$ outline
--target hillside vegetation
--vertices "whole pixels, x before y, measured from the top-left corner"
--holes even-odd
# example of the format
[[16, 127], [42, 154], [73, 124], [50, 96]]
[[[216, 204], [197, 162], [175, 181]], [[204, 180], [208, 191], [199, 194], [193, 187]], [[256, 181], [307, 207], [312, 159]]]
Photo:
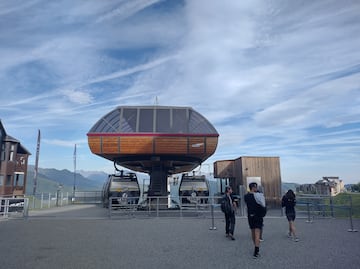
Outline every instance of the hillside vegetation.
[[[74, 173], [68, 170], [46, 169], [38, 168], [37, 187], [37, 193], [52, 193], [57, 191], [60, 185], [63, 192], [72, 192], [74, 184]], [[76, 172], [75, 182], [76, 190], [84, 191], [99, 190], [102, 188], [103, 183], [106, 178], [106, 174], [104, 172], [103, 180], [99, 179], [95, 179], [87, 178]], [[32, 194], [33, 190], [34, 178], [34, 166], [29, 166], [26, 185], [26, 194], [28, 195]]]

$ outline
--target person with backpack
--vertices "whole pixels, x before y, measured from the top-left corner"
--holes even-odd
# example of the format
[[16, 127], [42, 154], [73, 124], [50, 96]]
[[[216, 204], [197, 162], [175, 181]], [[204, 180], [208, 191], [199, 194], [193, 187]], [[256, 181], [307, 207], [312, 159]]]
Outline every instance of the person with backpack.
[[235, 224], [235, 212], [236, 204], [232, 195], [232, 189], [230, 186], [226, 186], [225, 190], [225, 194], [222, 199], [221, 204], [221, 209], [225, 216], [225, 225], [226, 237], [227, 237], [232, 240], [235, 240], [234, 234]]
[[260, 244], [260, 237], [261, 231], [263, 227], [263, 218], [266, 214], [266, 207], [264, 195], [261, 193], [257, 192], [257, 183], [253, 182], [249, 184], [249, 192], [244, 196], [244, 200], [247, 206], [247, 211], [249, 227], [251, 231], [252, 240], [254, 245], [254, 251], [253, 258], [260, 258], [259, 250]]
[[293, 239], [296, 242], [300, 241], [296, 235], [296, 230], [294, 220], [295, 222], [296, 214], [295, 209], [296, 201], [296, 197], [294, 192], [291, 189], [287, 191], [287, 192], [282, 198], [282, 207], [285, 207], [285, 213], [289, 224], [289, 228], [288, 237]]

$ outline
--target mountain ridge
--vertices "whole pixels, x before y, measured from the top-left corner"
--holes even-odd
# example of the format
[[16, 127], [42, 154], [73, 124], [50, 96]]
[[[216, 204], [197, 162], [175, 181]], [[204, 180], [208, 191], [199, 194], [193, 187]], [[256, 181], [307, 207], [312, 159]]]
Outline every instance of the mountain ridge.
[[[60, 187], [63, 192], [73, 192], [74, 184], [75, 180], [75, 189], [78, 191], [90, 191], [101, 190], [106, 179], [107, 179], [108, 175], [107, 173], [100, 171], [87, 171], [81, 170], [77, 171], [74, 176], [74, 173], [66, 169], [59, 170], [54, 168], [38, 168], [37, 186], [36, 193], [52, 193], [56, 192]], [[26, 194], [31, 195], [33, 191], [34, 181], [34, 166], [29, 164], [28, 170], [26, 186]], [[288, 192], [286, 191], [290, 189], [295, 190], [301, 184], [285, 182], [282, 182], [282, 193]]]

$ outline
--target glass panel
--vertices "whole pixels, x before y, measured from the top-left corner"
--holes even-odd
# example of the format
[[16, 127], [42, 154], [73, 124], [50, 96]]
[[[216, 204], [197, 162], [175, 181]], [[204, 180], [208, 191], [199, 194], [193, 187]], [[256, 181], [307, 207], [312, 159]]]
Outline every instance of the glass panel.
[[153, 132], [153, 119], [154, 109], [140, 109], [140, 115], [139, 122], [140, 120], [139, 128], [139, 132]]
[[188, 133], [188, 126], [187, 113], [187, 109], [173, 109], [173, 113], [172, 130], [173, 133]]
[[171, 133], [170, 120], [170, 110], [168, 109], [158, 109], [156, 113], [156, 132], [163, 133]]
[[121, 132], [129, 133], [136, 132], [137, 111], [137, 109], [135, 108], [124, 108], [123, 111], [123, 117], [121, 121]]
[[0, 160], [3, 161], [5, 160], [5, 153], [6, 155], [5, 147], [5, 143], [2, 143], [1, 146], [1, 153]]
[[213, 126], [201, 115], [198, 113], [194, 111], [191, 111], [189, 123], [189, 127], [191, 131], [191, 133], [202, 134], [206, 134], [217, 133]]
[[24, 185], [24, 174], [15, 174], [15, 178], [14, 185], [15, 186], [23, 187]]
[[117, 132], [119, 129], [120, 119], [119, 110], [114, 110], [114, 111], [107, 115], [105, 119], [107, 123], [107, 129], [103, 131], [108, 132]]

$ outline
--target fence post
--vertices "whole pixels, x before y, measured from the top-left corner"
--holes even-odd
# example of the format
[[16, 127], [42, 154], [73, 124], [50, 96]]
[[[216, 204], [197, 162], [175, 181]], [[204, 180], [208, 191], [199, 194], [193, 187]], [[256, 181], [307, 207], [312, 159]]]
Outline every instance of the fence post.
[[9, 208], [10, 202], [9, 204], [9, 199], [5, 199], [5, 204], [4, 213], [4, 217], [8, 218]]
[[352, 208], [353, 207], [352, 203], [352, 199], [351, 195], [349, 195], [350, 201], [349, 215], [350, 219], [350, 229], [348, 229], [348, 232], [357, 232], [359, 231], [353, 228], [353, 224], [352, 215], [353, 215]]
[[307, 202], [307, 206], [308, 220], [305, 222], [310, 223], [312, 223], [312, 220], [310, 218], [310, 204], [311, 203]]
[[183, 212], [182, 209], [183, 211], [182, 202], [182, 196], [179, 196], [180, 210], [180, 215], [181, 219], [183, 216]]
[[32, 205], [33, 203], [33, 209], [35, 209], [35, 205], [36, 193], [33, 195]]
[[211, 203], [211, 211], [212, 225], [210, 228], [210, 230], [216, 230], [217, 229], [214, 224], [214, 203]]
[[157, 217], [159, 217], [159, 197], [156, 197], [157, 205], [156, 204]]
[[109, 219], [113, 218], [112, 217], [112, 211], [111, 213], [112, 207], [112, 197], [109, 197], [108, 208], [109, 206]]
[[28, 198], [24, 198], [23, 214], [23, 216], [26, 220], [28, 218], [29, 212], [29, 200]]
[[51, 206], [51, 193], [49, 193], [48, 196], [48, 208], [52, 207]]
[[331, 213], [331, 217], [334, 218], [334, 213], [333, 202], [333, 198], [330, 192], [330, 205]]

